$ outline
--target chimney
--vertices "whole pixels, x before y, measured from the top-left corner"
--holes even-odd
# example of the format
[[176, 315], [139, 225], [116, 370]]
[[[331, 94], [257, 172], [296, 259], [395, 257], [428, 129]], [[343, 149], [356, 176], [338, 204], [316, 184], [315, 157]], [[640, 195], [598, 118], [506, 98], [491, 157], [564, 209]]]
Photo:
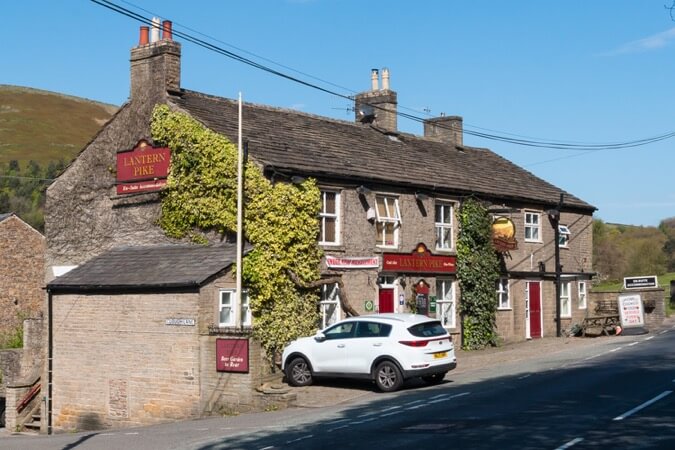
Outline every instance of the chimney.
[[395, 91], [390, 90], [390, 77], [388, 68], [383, 68], [381, 81], [382, 89], [379, 89], [379, 73], [377, 69], [371, 69], [371, 91], [360, 93], [355, 96], [355, 120], [360, 123], [372, 123], [373, 125], [388, 131], [397, 131], [397, 95]]
[[441, 115], [440, 117], [424, 120], [424, 137], [437, 141], [457, 146], [463, 146], [463, 118], [460, 116], [449, 116]]
[[[159, 19], [153, 19], [153, 27], [141, 26], [139, 45], [131, 50], [131, 83], [130, 96], [132, 101], [159, 97], [164, 97], [167, 91], [180, 91], [180, 68], [181, 44], [172, 40], [172, 23], [166, 19], [160, 26]], [[160, 39], [160, 28], [162, 33]]]

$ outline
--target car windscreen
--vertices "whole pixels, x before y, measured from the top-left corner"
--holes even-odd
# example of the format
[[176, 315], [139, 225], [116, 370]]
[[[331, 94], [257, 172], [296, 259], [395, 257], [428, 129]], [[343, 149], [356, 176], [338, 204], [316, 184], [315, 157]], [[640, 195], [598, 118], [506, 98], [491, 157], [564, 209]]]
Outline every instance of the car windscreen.
[[420, 337], [432, 337], [441, 336], [447, 334], [447, 331], [443, 327], [440, 321], [431, 321], [417, 324], [408, 328], [408, 330], [413, 336]]

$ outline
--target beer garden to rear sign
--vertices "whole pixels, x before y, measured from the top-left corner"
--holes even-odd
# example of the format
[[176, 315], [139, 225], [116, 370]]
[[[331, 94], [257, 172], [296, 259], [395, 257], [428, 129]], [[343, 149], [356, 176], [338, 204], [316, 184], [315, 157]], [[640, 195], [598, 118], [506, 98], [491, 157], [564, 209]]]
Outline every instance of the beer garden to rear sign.
[[141, 140], [133, 149], [117, 152], [117, 173], [116, 182], [118, 195], [155, 191], [159, 190], [166, 185], [170, 161], [170, 149], [165, 147], [153, 147], [146, 140]]

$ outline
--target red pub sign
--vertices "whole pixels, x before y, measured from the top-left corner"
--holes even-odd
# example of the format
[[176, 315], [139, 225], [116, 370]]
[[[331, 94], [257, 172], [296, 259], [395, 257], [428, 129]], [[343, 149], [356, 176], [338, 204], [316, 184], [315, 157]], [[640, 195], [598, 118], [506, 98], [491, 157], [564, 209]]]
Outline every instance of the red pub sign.
[[248, 339], [216, 339], [216, 370], [222, 372], [235, 372], [248, 373], [249, 369], [249, 343]]
[[170, 149], [165, 147], [152, 147], [146, 140], [141, 140], [132, 150], [117, 152], [117, 194], [130, 194], [134, 193], [155, 191], [159, 190], [166, 185], [170, 161]]
[[447, 274], [456, 272], [456, 256], [433, 255], [426, 247], [424, 243], [419, 243], [411, 254], [393, 253], [384, 253], [382, 270], [390, 272], [425, 273], [430, 273]]

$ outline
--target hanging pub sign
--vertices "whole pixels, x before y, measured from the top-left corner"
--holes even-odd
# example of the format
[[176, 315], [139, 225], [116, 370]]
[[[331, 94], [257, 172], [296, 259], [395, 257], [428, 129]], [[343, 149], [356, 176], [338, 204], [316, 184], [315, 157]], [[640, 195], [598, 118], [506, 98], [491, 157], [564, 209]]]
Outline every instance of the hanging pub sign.
[[382, 271], [386, 272], [444, 274], [451, 274], [456, 272], [456, 257], [452, 255], [433, 255], [423, 243], [419, 243], [412, 253], [383, 253]]
[[515, 237], [516, 232], [514, 223], [511, 219], [504, 217], [496, 217], [492, 224], [492, 240], [495, 250], [502, 253], [517, 249], [517, 245], [518, 243]]
[[157, 191], [166, 185], [170, 161], [170, 149], [166, 147], [153, 147], [146, 140], [141, 140], [133, 149], [117, 152], [117, 174], [116, 183], [118, 195]]
[[249, 339], [216, 339], [216, 370], [220, 372], [231, 372], [248, 373], [249, 369]]

